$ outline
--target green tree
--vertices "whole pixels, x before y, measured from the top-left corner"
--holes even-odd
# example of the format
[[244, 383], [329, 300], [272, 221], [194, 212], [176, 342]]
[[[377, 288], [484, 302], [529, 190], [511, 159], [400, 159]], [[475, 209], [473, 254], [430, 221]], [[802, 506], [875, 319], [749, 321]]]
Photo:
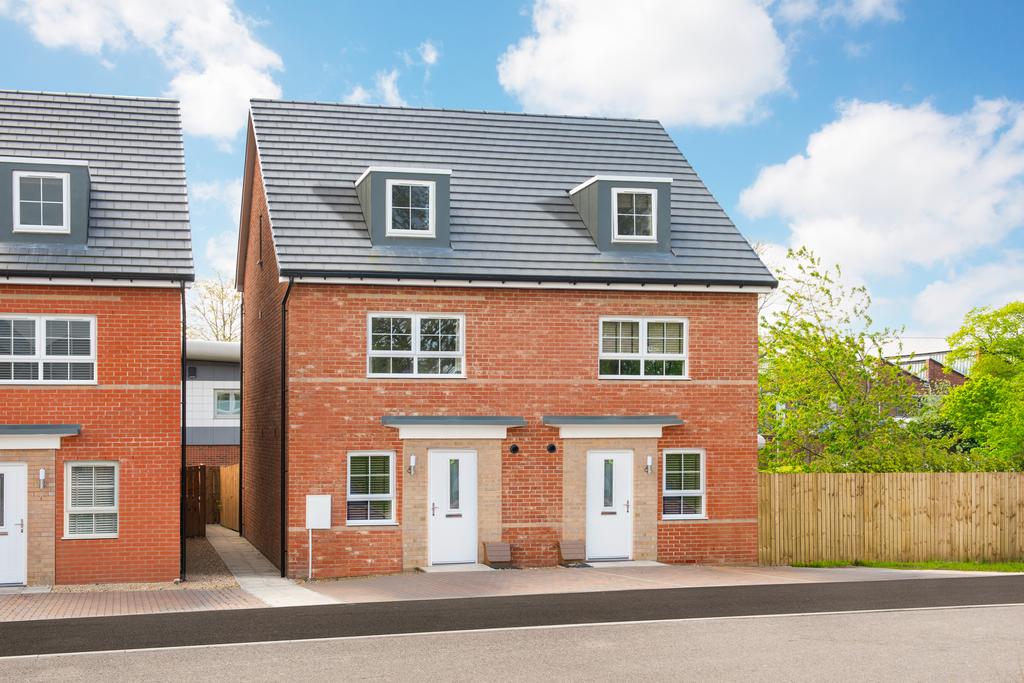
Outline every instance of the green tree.
[[1024, 371], [1024, 301], [1016, 301], [994, 310], [989, 307], [974, 308], [966, 315], [961, 328], [947, 339], [951, 349], [949, 360], [973, 359], [972, 376], [988, 375], [1006, 378], [1012, 377]]
[[767, 442], [761, 453], [762, 468], [779, 469], [883, 471], [905, 469], [927, 469], [941, 449], [920, 438], [916, 424], [900, 418], [918, 411], [911, 382], [904, 371], [881, 358], [881, 347], [896, 338], [895, 330], [874, 328], [869, 314], [870, 298], [865, 288], [843, 285], [840, 268], [826, 268], [809, 249], [789, 250], [786, 264], [779, 276], [781, 293], [778, 302], [761, 319], [759, 427]]
[[962, 386], [954, 388], [943, 401], [938, 411], [938, 419], [949, 432], [956, 450], [970, 453], [973, 458], [991, 469], [1024, 470], [1024, 302], [1012, 302], [998, 309], [976, 308], [968, 313], [961, 328], [949, 338], [952, 359], [975, 358], [970, 380]]

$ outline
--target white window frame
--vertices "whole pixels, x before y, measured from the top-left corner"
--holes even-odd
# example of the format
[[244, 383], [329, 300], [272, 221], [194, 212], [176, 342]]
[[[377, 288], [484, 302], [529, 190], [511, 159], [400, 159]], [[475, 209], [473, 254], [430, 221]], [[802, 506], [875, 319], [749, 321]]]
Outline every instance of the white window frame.
[[[686, 514], [670, 515], [664, 513], [664, 500], [662, 500], [662, 519], [667, 520], [683, 520], [708, 519], [707, 510], [706, 477], [707, 473], [706, 464], [706, 450], [702, 448], [670, 448], [662, 451], [662, 499], [666, 497], [694, 497], [699, 496], [701, 500], [701, 514]], [[671, 454], [698, 454], [700, 458], [700, 488], [692, 490], [688, 489], [672, 490], [667, 489], [667, 457]]]
[[[653, 188], [621, 187], [612, 187], [611, 192], [611, 234], [613, 242], [654, 243], [658, 242], [658, 190]], [[649, 194], [651, 198], [652, 213], [651, 214], [652, 232], [651, 236], [619, 235], [618, 230], [618, 218], [617, 201], [618, 195], [623, 193], [636, 194]]]
[[[214, 402], [213, 409], [214, 413], [213, 418], [219, 420], [236, 420], [240, 419], [241, 403], [241, 388], [216, 388], [214, 391]], [[237, 394], [238, 398], [235, 402], [238, 407], [239, 412], [236, 414], [225, 415], [220, 413], [218, 409], [218, 395], [222, 393], [228, 393]]]
[[[374, 378], [431, 379], [466, 379], [465, 336], [465, 314], [441, 313], [379, 312], [367, 313], [366, 345], [367, 351], [367, 377]], [[375, 351], [372, 347], [372, 326], [374, 318], [412, 318], [412, 351]], [[432, 352], [420, 351], [420, 321], [426, 318], [455, 319], [459, 321], [458, 352]], [[460, 374], [448, 374], [436, 373], [426, 374], [418, 372], [418, 361], [422, 358], [460, 358]], [[412, 359], [413, 373], [373, 373], [372, 368], [372, 360], [376, 357], [407, 357]]]
[[[63, 488], [64, 496], [64, 540], [78, 540], [118, 538], [121, 528], [121, 522], [119, 510], [120, 468], [119, 460], [89, 460], [87, 461], [66, 461], [64, 471], [64, 484]], [[110, 466], [114, 466], [114, 503], [112, 507], [71, 508], [71, 471], [74, 466]], [[112, 534], [69, 534], [70, 515], [73, 513], [80, 514], [107, 514], [112, 513], [117, 515], [117, 527], [118, 531]]]
[[[36, 363], [38, 372], [38, 380], [22, 380], [16, 379], [0, 380], [0, 385], [46, 384], [51, 385], [94, 385], [98, 383], [98, 371], [97, 352], [98, 340], [96, 315], [33, 315], [0, 313], [0, 319], [29, 319], [35, 321], [35, 352], [32, 356], [0, 355], [0, 362], [21, 362]], [[86, 356], [50, 356], [45, 354], [46, 330], [46, 321], [88, 321], [90, 325], [90, 354]], [[91, 362], [93, 366], [93, 378], [89, 380], [75, 380], [69, 378], [68, 380], [43, 380], [43, 366], [44, 362], [80, 362], [78, 363]]]
[[[385, 236], [393, 237], [436, 238], [436, 181], [413, 179], [389, 178], [386, 182], [386, 207], [385, 211], [386, 221], [386, 227]], [[392, 189], [394, 185], [402, 185], [425, 186], [429, 188], [428, 225], [428, 231], [404, 230], [394, 229], [392, 223], [393, 194]]]
[[[20, 233], [70, 234], [70, 174], [66, 173], [39, 171], [13, 171], [12, 175], [13, 179], [12, 196], [13, 202], [13, 232]], [[20, 180], [25, 177], [36, 178], [56, 178], [62, 180], [62, 206], [63, 210], [62, 225], [58, 226], [23, 225], [21, 221], [20, 204]]]
[[[654, 381], [652, 380], [690, 380], [690, 362], [688, 350], [690, 338], [689, 322], [687, 317], [640, 317], [618, 316], [601, 316], [598, 325], [598, 345], [599, 349], [598, 366], [598, 379], [635, 380]], [[639, 324], [639, 353], [605, 352], [603, 348], [603, 326], [604, 322], [635, 322]], [[683, 335], [682, 354], [651, 353], [647, 351], [648, 332], [647, 327], [649, 323], [683, 323]], [[605, 375], [600, 372], [600, 363], [602, 359], [627, 360], [639, 360], [641, 373], [637, 375]], [[684, 373], [678, 376], [672, 375], [645, 375], [645, 360], [681, 360], [684, 364]]]
[[[396, 456], [395, 451], [379, 450], [381, 451], [352, 451], [347, 454], [346, 461], [345, 484], [345, 502], [344, 517], [346, 526], [398, 526], [396, 507], [397, 503]], [[351, 494], [351, 458], [359, 456], [388, 456], [389, 460], [390, 494]], [[376, 500], [391, 500], [391, 518], [387, 520], [348, 520], [348, 502], [372, 501]]]

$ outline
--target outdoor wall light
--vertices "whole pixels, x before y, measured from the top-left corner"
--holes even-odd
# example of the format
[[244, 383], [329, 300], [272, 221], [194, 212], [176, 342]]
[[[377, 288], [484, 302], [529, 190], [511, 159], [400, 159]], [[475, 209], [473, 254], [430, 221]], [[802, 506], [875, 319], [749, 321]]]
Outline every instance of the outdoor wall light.
[[509, 449], [509, 452], [513, 454], [518, 454], [520, 450], [519, 446], [516, 444], [512, 444]]
[[549, 444], [548, 444], [546, 449], [548, 453], [552, 454], [556, 452], [557, 448], [555, 444], [551, 443]]
[[45, 489], [46, 472], [45, 468], [40, 468], [38, 472], [39, 488], [41, 489]]
[[653, 457], [649, 455], [646, 458], [646, 464], [644, 469], [647, 474], [650, 474], [653, 470]]
[[417, 459], [415, 454], [410, 454], [409, 459], [409, 464], [407, 470], [410, 476], [414, 476], [416, 468], [416, 459]]

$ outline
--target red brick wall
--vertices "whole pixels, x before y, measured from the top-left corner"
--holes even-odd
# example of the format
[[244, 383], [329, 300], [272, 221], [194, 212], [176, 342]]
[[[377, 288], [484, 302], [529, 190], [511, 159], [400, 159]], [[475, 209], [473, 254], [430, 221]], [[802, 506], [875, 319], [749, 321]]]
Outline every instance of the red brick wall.
[[[61, 448], [56, 451], [55, 549], [56, 583], [170, 581], [179, 575], [180, 390], [181, 299], [178, 289], [0, 285], [0, 312], [32, 314], [84, 314], [97, 316], [97, 385], [6, 385], [0, 388], [0, 420], [5, 423], [81, 423], [81, 435], [63, 438]], [[119, 464], [119, 536], [115, 539], [64, 539], [64, 462], [71, 460], [117, 460]]]
[[[344, 528], [345, 453], [360, 449], [402, 449], [395, 430], [379, 424], [384, 414], [468, 414], [525, 416], [529, 426], [512, 430], [503, 447], [503, 538], [512, 544], [514, 560], [523, 566], [555, 563], [562, 511], [562, 446], [557, 430], [540, 424], [544, 414], [667, 414], [683, 416], [687, 424], [666, 429], [658, 447], [703, 447], [707, 452], [708, 521], [659, 521], [659, 558], [675, 562], [756, 562], [756, 294], [697, 293], [315, 285], [294, 286], [289, 303], [289, 567], [293, 576], [305, 572], [304, 496], [309, 493], [333, 493], [335, 530], [317, 532], [316, 559], [319, 576], [375, 573], [401, 570], [400, 528]], [[373, 311], [406, 311], [466, 314], [467, 379], [441, 380], [366, 379], [366, 315]], [[614, 381], [597, 379], [598, 319], [604, 315], [689, 317], [691, 381]], [[403, 468], [398, 467], [397, 510], [401, 510]], [[262, 404], [247, 390], [247, 406]], [[519, 455], [507, 453], [511, 442], [521, 446]], [[549, 442], [559, 447], [553, 456], [544, 449]], [[246, 357], [256, 352], [246, 336]], [[247, 319], [254, 318], [247, 301]]]
[[239, 464], [239, 447], [234, 445], [188, 445], [186, 449], [187, 465], [229, 466]]
[[[244, 346], [243, 370], [242, 439], [242, 523], [244, 536], [270, 560], [278, 564], [280, 549], [280, 331], [281, 324], [280, 305], [286, 286], [279, 282], [279, 271], [273, 247], [261, 174], [257, 164], [254, 174], [243, 298], [244, 312], [243, 324]], [[260, 240], [261, 222], [263, 235]]]

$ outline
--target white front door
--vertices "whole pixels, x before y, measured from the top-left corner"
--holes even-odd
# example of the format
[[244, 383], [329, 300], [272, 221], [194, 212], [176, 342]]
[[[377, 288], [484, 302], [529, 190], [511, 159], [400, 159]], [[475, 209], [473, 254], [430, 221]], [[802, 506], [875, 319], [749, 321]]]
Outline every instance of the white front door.
[[0, 585], [7, 584], [23, 585], [27, 582], [27, 465], [20, 463], [1, 463], [0, 468]]
[[632, 559], [633, 499], [633, 453], [629, 451], [591, 451], [587, 453], [586, 534], [586, 552], [588, 560]]
[[440, 564], [477, 563], [477, 453], [470, 450], [429, 450], [429, 497], [428, 501], [429, 529], [429, 560], [432, 565]]

